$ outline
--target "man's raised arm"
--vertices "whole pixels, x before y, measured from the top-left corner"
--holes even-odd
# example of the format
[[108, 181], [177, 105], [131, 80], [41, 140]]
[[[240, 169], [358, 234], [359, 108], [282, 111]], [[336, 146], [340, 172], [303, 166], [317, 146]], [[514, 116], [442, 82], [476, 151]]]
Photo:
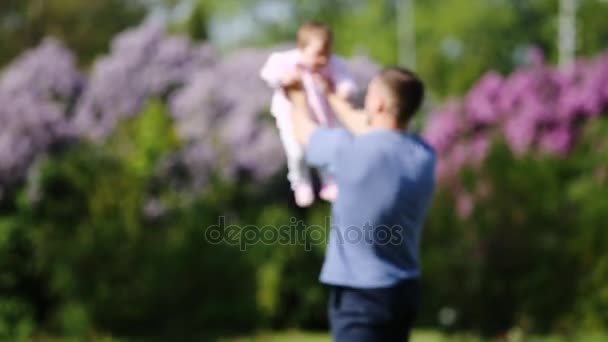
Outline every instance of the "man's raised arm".
[[352, 134], [359, 135], [368, 132], [370, 128], [368, 123], [368, 119], [363, 110], [355, 110], [350, 103], [345, 99], [334, 92], [332, 92], [327, 94], [329, 103], [341, 122]]
[[[336, 89], [336, 86], [333, 81], [319, 75], [316, 79], [319, 84], [323, 87], [330, 105], [338, 117], [339, 121], [344, 125], [351, 134], [358, 135], [366, 133], [370, 129], [367, 116], [363, 110], [358, 110], [354, 109], [348, 99], [350, 94], [347, 90], [346, 92], [341, 92], [342, 89]], [[346, 88], [343, 85], [342, 88]]]

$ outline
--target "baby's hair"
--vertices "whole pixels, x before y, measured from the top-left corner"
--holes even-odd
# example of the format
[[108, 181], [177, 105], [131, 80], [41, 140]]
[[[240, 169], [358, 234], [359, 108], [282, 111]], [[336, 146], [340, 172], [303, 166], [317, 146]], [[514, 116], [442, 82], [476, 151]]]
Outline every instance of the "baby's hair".
[[307, 46], [314, 37], [320, 39], [326, 43], [328, 47], [332, 45], [333, 35], [331, 29], [327, 26], [321, 23], [315, 22], [309, 22], [304, 24], [298, 29], [297, 36], [297, 44], [299, 48], [303, 48]]

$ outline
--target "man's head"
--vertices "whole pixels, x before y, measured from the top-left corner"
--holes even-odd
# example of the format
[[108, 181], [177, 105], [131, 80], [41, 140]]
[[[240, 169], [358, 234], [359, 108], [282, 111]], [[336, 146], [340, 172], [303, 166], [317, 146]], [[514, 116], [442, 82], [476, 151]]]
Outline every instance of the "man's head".
[[370, 82], [365, 101], [365, 108], [371, 120], [373, 126], [374, 121], [390, 122], [393, 121], [398, 127], [405, 127], [418, 110], [424, 98], [424, 86], [422, 82], [415, 73], [403, 68], [397, 67], [390, 67], [383, 70]]
[[328, 27], [322, 24], [313, 22], [302, 25], [299, 29], [297, 36], [297, 46], [301, 52], [302, 58], [301, 62], [308, 68], [315, 70], [318, 70], [324, 67], [328, 63], [331, 53], [332, 39], [332, 32]]

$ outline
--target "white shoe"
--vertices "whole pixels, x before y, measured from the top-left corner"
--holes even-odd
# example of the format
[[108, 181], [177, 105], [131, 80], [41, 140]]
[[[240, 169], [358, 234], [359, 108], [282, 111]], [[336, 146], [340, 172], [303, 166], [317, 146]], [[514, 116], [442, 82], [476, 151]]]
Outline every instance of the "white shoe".
[[303, 208], [308, 207], [314, 202], [314, 195], [313, 190], [311, 185], [307, 183], [300, 183], [295, 186], [294, 191], [295, 201], [298, 206]]
[[319, 196], [324, 200], [329, 202], [333, 202], [337, 199], [338, 193], [338, 188], [336, 184], [335, 183], [331, 183], [329, 184], [323, 185], [320, 191]]

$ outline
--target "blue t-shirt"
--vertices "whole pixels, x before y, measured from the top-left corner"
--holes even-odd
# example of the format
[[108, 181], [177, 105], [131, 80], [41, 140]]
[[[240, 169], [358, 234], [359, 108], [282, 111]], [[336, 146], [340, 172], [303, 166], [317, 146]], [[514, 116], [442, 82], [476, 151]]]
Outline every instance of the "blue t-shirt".
[[388, 130], [378, 130], [356, 137], [343, 129], [333, 128], [317, 128], [312, 135], [306, 153], [307, 161], [310, 165], [321, 168], [329, 167], [338, 186], [338, 197], [332, 206], [332, 216], [326, 255], [320, 278], [322, 283], [359, 288], [389, 287], [405, 279], [419, 277], [418, 248], [422, 227], [434, 188], [434, 175], [435, 155], [432, 149], [419, 138], [408, 133]]

